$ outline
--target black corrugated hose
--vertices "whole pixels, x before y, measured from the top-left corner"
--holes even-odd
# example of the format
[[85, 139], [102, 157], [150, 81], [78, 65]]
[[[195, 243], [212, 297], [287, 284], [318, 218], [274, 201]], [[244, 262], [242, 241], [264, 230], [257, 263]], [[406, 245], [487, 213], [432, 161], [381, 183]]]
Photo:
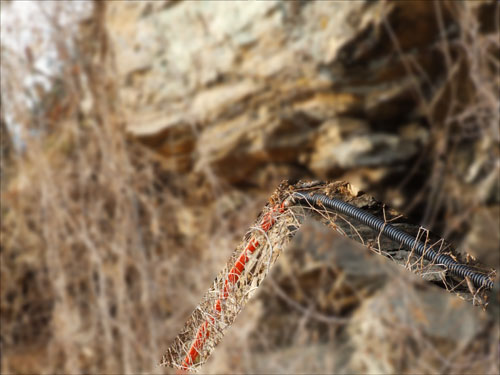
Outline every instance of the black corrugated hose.
[[391, 225], [386, 223], [381, 219], [350, 204], [334, 198], [330, 198], [322, 194], [318, 194], [308, 195], [304, 193], [295, 192], [293, 196], [298, 203], [318, 206], [318, 202], [323, 206], [348, 216], [380, 232], [387, 237], [395, 241], [404, 245], [411, 250], [413, 249], [417, 254], [432, 262], [445, 266], [453, 273], [463, 278], [469, 277], [477, 287], [484, 287], [488, 289], [493, 289], [493, 282], [486, 275], [480, 274], [475, 272], [467, 266], [456, 262], [450, 257], [446, 255], [438, 253], [431, 248], [426, 248], [424, 244], [417, 239], [405, 232], [398, 229]]

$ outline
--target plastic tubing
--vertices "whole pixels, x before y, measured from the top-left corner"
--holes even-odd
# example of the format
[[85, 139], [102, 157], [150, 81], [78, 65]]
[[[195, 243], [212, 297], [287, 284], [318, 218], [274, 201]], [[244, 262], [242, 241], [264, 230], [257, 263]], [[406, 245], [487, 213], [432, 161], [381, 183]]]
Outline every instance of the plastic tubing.
[[427, 247], [416, 238], [401, 230], [387, 223], [383, 220], [359, 208], [338, 199], [328, 197], [322, 194], [318, 194], [308, 195], [304, 193], [296, 192], [293, 196], [296, 201], [302, 205], [306, 204], [316, 206], [320, 205], [343, 214], [360, 222], [381, 233], [387, 237], [395, 241], [404, 245], [411, 250], [413, 250], [419, 255], [432, 262], [445, 266], [453, 273], [463, 278], [469, 277], [476, 287], [484, 287], [488, 289], [493, 289], [494, 282], [485, 275], [481, 274], [474, 271], [466, 265], [460, 264], [447, 255], [438, 253], [431, 248]]

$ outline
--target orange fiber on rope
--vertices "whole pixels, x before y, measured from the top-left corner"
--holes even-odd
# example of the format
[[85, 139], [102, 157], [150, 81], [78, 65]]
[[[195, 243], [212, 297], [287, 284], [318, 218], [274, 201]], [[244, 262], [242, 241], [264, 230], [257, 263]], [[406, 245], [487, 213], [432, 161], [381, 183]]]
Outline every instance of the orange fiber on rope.
[[[227, 278], [225, 279], [223, 292], [220, 297], [216, 302], [214, 306], [215, 311], [219, 313], [222, 311], [221, 302], [227, 298], [229, 294], [229, 287], [237, 282], [245, 267], [245, 265], [249, 258], [247, 254], [248, 252], [252, 253], [257, 249], [260, 244], [255, 238], [252, 238], [246, 247], [242, 252], [235, 264], [229, 272]], [[208, 327], [216, 319], [210, 315], [199, 328], [197, 332], [196, 337], [190, 348], [190, 349], [183, 362], [183, 369], [187, 370], [196, 360], [210, 334]], [[260, 229], [266, 232], [273, 226], [277, 219], [273, 216], [276, 212], [283, 213], [285, 209], [285, 201], [281, 205], [277, 205], [272, 208], [272, 210], [263, 217], [260, 223]]]

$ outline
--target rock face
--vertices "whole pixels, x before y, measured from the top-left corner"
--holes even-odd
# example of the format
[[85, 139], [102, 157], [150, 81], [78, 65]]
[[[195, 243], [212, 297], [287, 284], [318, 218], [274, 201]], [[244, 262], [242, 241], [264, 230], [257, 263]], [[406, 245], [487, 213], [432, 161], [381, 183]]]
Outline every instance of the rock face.
[[[422, 224], [492, 267], [498, 260], [498, 214], [499, 196], [498, 25], [498, 1], [283, 1], [161, 1], [146, 2], [94, 2], [93, 16], [81, 23], [77, 39], [55, 31], [62, 61], [70, 62], [44, 105], [52, 138], [46, 144], [26, 148], [27, 158], [10, 157], [11, 164], [2, 170], [1, 270], [0, 307], [1, 313], [2, 373], [132, 373], [162, 371], [155, 365], [231, 251], [280, 180], [324, 178], [349, 181]], [[488, 369], [466, 366], [479, 361], [466, 355], [483, 351], [491, 361], [499, 357], [486, 339], [495, 333], [476, 314], [462, 313], [468, 327], [434, 326], [444, 314], [430, 309], [434, 303], [448, 313], [453, 324], [457, 314], [438, 294], [419, 285], [415, 288], [421, 310], [398, 304], [412, 287], [379, 279], [372, 264], [357, 269], [368, 275], [354, 275], [356, 268], [335, 269], [329, 260], [311, 255], [296, 278], [276, 279], [286, 298], [301, 302], [303, 310], [293, 312], [277, 293], [248, 305], [232, 338], [227, 337], [217, 354], [222, 356], [205, 371], [220, 372], [382, 372], [402, 373], [419, 367], [415, 359], [435, 355], [431, 348], [440, 344], [446, 359], [433, 364], [435, 372], [453, 372], [456, 355], [464, 355], [455, 372], [499, 373], [497, 364]], [[324, 316], [347, 316], [359, 325], [339, 326]], [[491, 316], [498, 316], [499, 283], [495, 293], [489, 301]], [[405, 338], [404, 323], [420, 328], [421, 337]], [[367, 363], [371, 349], [380, 345], [386, 355]], [[36, 130], [45, 120], [38, 112], [26, 128]], [[2, 156], [8, 153], [9, 139], [2, 135]], [[434, 283], [442, 275], [432, 271], [424, 276]], [[403, 252], [390, 252], [397, 262], [404, 262]], [[470, 326], [484, 331], [471, 340]], [[67, 42], [82, 47], [77, 51], [62, 48]], [[356, 288], [371, 279], [373, 289]], [[16, 94], [24, 76], [10, 88]], [[353, 287], [344, 276], [359, 277]], [[455, 352], [452, 347], [463, 338], [466, 342]], [[383, 310], [393, 326], [376, 313]], [[14, 69], [22, 56], [12, 55]], [[269, 337], [280, 348], [274, 352]], [[403, 335], [385, 336], [386, 330]], [[6, 170], [10, 184], [3, 184]]]
[[[435, 160], [453, 145], [439, 145], [438, 138], [445, 138], [450, 130], [462, 138], [465, 129], [444, 115], [462, 114], [467, 105], [480, 99], [466, 72], [459, 70], [463, 55], [458, 42], [466, 38], [467, 31], [458, 26], [465, 16], [470, 24], [485, 22], [482, 30], [486, 35], [494, 31], [486, 14], [496, 9], [494, 3], [487, 1], [461, 5], [445, 2], [437, 6], [431, 2], [405, 2], [393, 3], [364, 1], [348, 2], [336, 1], [298, 2], [268, 1], [263, 3], [217, 2], [204, 3], [171, 1], [163, 3], [109, 3], [106, 22], [115, 50], [120, 94], [128, 131], [134, 136], [153, 146], [167, 161], [164, 165], [183, 173], [208, 171], [222, 180], [241, 185], [247, 182], [270, 190], [269, 180], [257, 176], [271, 166], [281, 166], [273, 172], [277, 178], [354, 176], [359, 187], [375, 191], [380, 199], [389, 200], [393, 198], [382, 185], [383, 181], [407, 182], [402, 201], [394, 198], [392, 204], [407, 203], [432, 175]], [[453, 109], [446, 104], [451, 88], [459, 81], [470, 98], [461, 99]], [[476, 148], [476, 138], [460, 145], [474, 155], [490, 152]], [[458, 44], [442, 52], [443, 37], [454, 39]], [[470, 159], [470, 155], [461, 155], [451, 164]], [[426, 223], [433, 224], [435, 214], [430, 211]], [[483, 132], [496, 132], [491, 125], [484, 126]], [[420, 168], [410, 170], [417, 159]], [[472, 165], [465, 161], [465, 174]]]
[[[399, 115], [404, 108], [400, 103], [413, 101], [407, 96], [412, 86], [405, 82], [406, 72], [402, 69], [388, 77], [377, 77], [391, 64], [384, 64], [383, 70], [376, 67], [382, 60], [375, 58], [370, 64], [374, 76], [363, 80], [351, 67], [364, 56], [353, 56], [353, 47], [358, 55], [374, 49], [377, 39], [372, 30], [382, 28], [383, 18], [393, 10], [381, 3], [315, 2], [308, 4], [272, 1], [261, 4], [215, 3], [208, 5], [184, 2], [163, 8], [149, 4], [112, 5], [108, 13], [110, 31], [116, 46], [118, 69], [123, 83], [122, 96], [124, 107], [130, 110], [128, 130], [135, 136], [146, 139], [155, 138], [159, 152], [168, 158], [191, 161], [182, 165], [181, 170], [212, 168], [218, 176], [231, 182], [245, 182], [253, 170], [270, 163], [297, 164], [317, 175], [326, 176], [357, 167], [400, 164], [414, 156], [421, 145], [400, 138], [396, 127], [381, 132], [375, 131], [368, 120], [382, 113], [387, 117]], [[434, 36], [428, 32], [421, 43]], [[187, 133], [177, 140], [178, 131]], [[432, 10], [419, 6], [424, 13]]]

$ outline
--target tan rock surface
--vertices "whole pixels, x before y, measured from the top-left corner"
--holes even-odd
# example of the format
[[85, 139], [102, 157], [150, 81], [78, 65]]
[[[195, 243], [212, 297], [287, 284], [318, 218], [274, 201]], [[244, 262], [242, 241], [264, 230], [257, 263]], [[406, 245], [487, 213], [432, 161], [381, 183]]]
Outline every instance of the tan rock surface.
[[[262, 2], [210, 1], [92, 2], [92, 16], [83, 20], [76, 36], [52, 22], [56, 64], [53, 89], [47, 91], [40, 85], [26, 91], [25, 84], [36, 67], [29, 62], [44, 43], [16, 54], [2, 43], [2, 110], [16, 106], [16, 117], [30, 141], [18, 154], [10, 152], [8, 181], [1, 176], [1, 373], [161, 373], [156, 363], [261, 208], [282, 179], [317, 179], [347, 180], [357, 185], [356, 196], [364, 191], [412, 216], [410, 222], [430, 228], [485, 263], [498, 260], [497, 219], [499, 202], [498, 17], [497, 1], [273, 1]], [[339, 252], [337, 258], [299, 251], [305, 261], [289, 265], [287, 277], [275, 279], [285, 295], [263, 283], [266, 293], [235, 322], [240, 326], [218, 351], [221, 357], [207, 364], [207, 373], [384, 371], [389, 372], [498, 373], [498, 323], [484, 326], [479, 307], [462, 312], [465, 326], [454, 329], [463, 307], [455, 308], [431, 288], [386, 281], [381, 268], [349, 257], [350, 252]], [[407, 254], [382, 238], [381, 243], [398, 264], [404, 264]], [[486, 301], [491, 319], [498, 319], [499, 287]], [[331, 324], [331, 317], [355, 317], [359, 327]], [[423, 277], [435, 284], [444, 274], [430, 267]], [[36, 33], [39, 25], [34, 23], [18, 31]], [[420, 305], [398, 303], [410, 294]], [[302, 308], [291, 308], [284, 300], [300, 301]], [[450, 322], [442, 322], [443, 315], [433, 305], [450, 314]], [[400, 322], [418, 328], [409, 335]], [[432, 369], [418, 367], [430, 357]], [[376, 313], [382, 310], [396, 325]], [[338, 259], [346, 273], [334, 265]], [[3, 13], [11, 2], [1, 3]]]

